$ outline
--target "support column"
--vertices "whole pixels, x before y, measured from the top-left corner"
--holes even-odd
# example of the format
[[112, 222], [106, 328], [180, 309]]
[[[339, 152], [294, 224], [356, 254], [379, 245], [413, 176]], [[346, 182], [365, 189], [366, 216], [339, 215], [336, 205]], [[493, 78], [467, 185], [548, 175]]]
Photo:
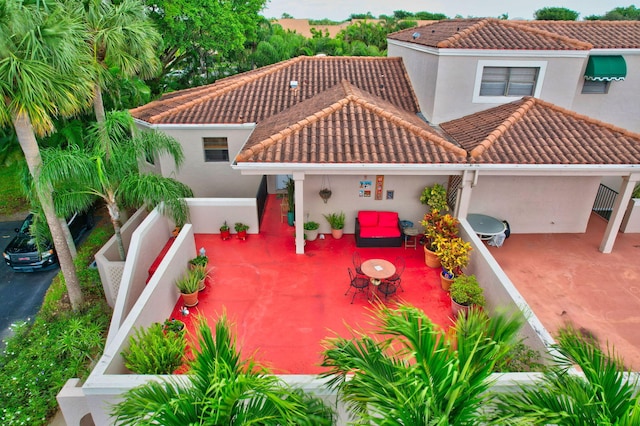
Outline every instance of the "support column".
[[623, 177], [623, 181], [619, 190], [619, 193], [615, 200], [613, 210], [604, 234], [604, 236], [598, 251], [605, 253], [611, 253], [618, 232], [627, 206], [636, 183], [640, 180], [640, 174], [631, 174], [633, 175]]
[[469, 211], [471, 195], [472, 195], [473, 188], [477, 183], [479, 170], [470, 171], [466, 171], [463, 172], [461, 185], [457, 195], [457, 199], [455, 211], [453, 212], [455, 217], [462, 218], [466, 218]]
[[304, 181], [305, 175], [302, 173], [294, 173], [293, 178], [295, 182], [295, 190], [294, 194], [295, 200], [295, 238], [296, 254], [304, 254], [304, 243], [305, 245], [304, 236]]

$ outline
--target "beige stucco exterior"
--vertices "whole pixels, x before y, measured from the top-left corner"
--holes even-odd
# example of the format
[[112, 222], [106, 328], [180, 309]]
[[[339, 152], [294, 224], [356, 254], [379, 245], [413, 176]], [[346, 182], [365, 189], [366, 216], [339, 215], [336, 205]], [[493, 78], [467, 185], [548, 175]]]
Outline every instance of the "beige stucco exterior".
[[[537, 66], [542, 69], [535, 96], [559, 106], [640, 133], [640, 123], [637, 119], [638, 111], [637, 97], [640, 92], [640, 78], [632, 72], [640, 67], [640, 53], [632, 50], [599, 51], [498, 51], [451, 49], [436, 49], [388, 39], [388, 56], [398, 56], [402, 58], [415, 90], [422, 112], [429, 121], [438, 124], [518, 99], [513, 97], [502, 97], [498, 99], [480, 99], [477, 95], [483, 65], [502, 66]], [[611, 55], [622, 54], [627, 64], [627, 78], [623, 81], [612, 81], [607, 94], [581, 94], [589, 55]]]

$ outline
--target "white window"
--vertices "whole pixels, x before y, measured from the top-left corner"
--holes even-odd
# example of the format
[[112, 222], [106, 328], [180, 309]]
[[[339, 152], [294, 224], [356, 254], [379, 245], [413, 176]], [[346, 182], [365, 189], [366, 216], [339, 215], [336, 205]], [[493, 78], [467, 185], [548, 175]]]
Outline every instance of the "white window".
[[610, 81], [600, 81], [584, 80], [583, 88], [581, 94], [604, 94], [608, 93], [609, 85]]
[[506, 61], [494, 60], [479, 60], [477, 66], [473, 102], [478, 103], [505, 103], [524, 96], [540, 97], [547, 61], [524, 61], [510, 60]]
[[229, 162], [229, 155], [227, 139], [226, 137], [204, 137], [203, 142], [204, 154], [205, 162]]

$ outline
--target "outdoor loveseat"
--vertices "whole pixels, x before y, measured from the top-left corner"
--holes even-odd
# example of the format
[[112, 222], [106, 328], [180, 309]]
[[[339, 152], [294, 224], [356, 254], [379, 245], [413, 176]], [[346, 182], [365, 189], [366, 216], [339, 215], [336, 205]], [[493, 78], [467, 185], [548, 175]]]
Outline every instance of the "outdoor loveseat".
[[355, 230], [356, 247], [400, 247], [403, 241], [402, 230], [397, 212], [379, 211], [359, 211], [356, 219]]

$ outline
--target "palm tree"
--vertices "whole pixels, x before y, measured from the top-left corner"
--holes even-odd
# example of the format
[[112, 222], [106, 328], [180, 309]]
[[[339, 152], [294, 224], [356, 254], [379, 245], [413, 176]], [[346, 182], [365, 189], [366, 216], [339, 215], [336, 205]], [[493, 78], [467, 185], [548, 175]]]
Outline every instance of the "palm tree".
[[499, 314], [490, 317], [475, 309], [466, 316], [459, 316], [455, 325], [455, 336], [450, 336], [431, 322], [424, 312], [410, 305], [401, 305], [394, 310], [384, 306], [379, 307], [374, 316], [378, 323], [377, 338], [355, 332], [351, 338], [336, 337], [327, 340], [322, 365], [330, 369], [323, 375], [330, 378], [329, 385], [337, 390], [349, 409], [366, 424], [391, 425], [457, 425], [480, 424], [480, 415], [484, 405], [490, 397], [488, 393], [491, 383], [489, 379], [495, 364], [504, 357], [517, 340], [517, 333], [523, 323], [522, 317]]
[[152, 381], [124, 393], [122, 401], [115, 405], [112, 412], [117, 424], [128, 425], [178, 425], [201, 424], [226, 426], [255, 424], [266, 425], [331, 425], [333, 414], [319, 399], [290, 387], [254, 362], [251, 358], [242, 361], [225, 314], [216, 323], [214, 336], [204, 318], [200, 318], [198, 328], [198, 349], [185, 381], [167, 379], [160, 382]]
[[[15, 0], [0, 0], [0, 95], [3, 100], [0, 104], [0, 126], [13, 125], [31, 175], [38, 181], [42, 161], [35, 134], [46, 135], [53, 131], [53, 117], [58, 116], [71, 116], [90, 104], [91, 84], [87, 64], [83, 62], [88, 56], [82, 27], [68, 10], [57, 4], [28, 4]], [[37, 186], [36, 191], [46, 217], [65, 280], [72, 308], [76, 310], [81, 306], [83, 299], [71, 254], [53, 207], [52, 192], [49, 187]]]
[[[537, 384], [521, 387], [521, 391], [500, 395], [494, 419], [499, 424], [550, 424], [573, 425], [640, 425], [640, 398], [637, 392], [637, 381], [625, 373], [622, 361], [611, 348], [605, 355], [593, 338], [585, 337], [570, 326], [560, 331], [555, 348], [557, 352], [555, 365], [547, 371], [542, 379]], [[584, 375], [573, 374], [571, 370], [576, 364]]]
[[[103, 125], [96, 123], [93, 128], [93, 142], [89, 150], [72, 146], [66, 149], [55, 148], [43, 150], [44, 163], [42, 168], [41, 179], [52, 184], [56, 191], [56, 209], [67, 214], [88, 208], [96, 198], [102, 199], [106, 205], [115, 232], [120, 258], [125, 261], [126, 255], [120, 232], [121, 207], [139, 207], [146, 204], [149, 208], [159, 206], [162, 212], [170, 217], [180, 226], [188, 221], [188, 207], [184, 199], [193, 195], [190, 188], [178, 181], [151, 173], [139, 173], [138, 164], [148, 158], [166, 154], [173, 158], [178, 167], [184, 159], [181, 146], [176, 140], [162, 132], [152, 131], [139, 132], [132, 138], [133, 120], [127, 112], [111, 112]], [[106, 129], [107, 139], [103, 139], [102, 126]]]
[[87, 28], [88, 36], [87, 42], [90, 46], [92, 66], [95, 72], [93, 89], [94, 93], [94, 111], [98, 122], [103, 123], [106, 117], [102, 97], [102, 91], [113, 78], [110, 69], [116, 69], [119, 76], [126, 77], [138, 76], [145, 79], [153, 77], [160, 72], [160, 63], [156, 53], [160, 44], [161, 38], [152, 22], [148, 17], [143, 3], [139, 0], [125, 0], [119, 1], [115, 4], [110, 0], [65, 0], [69, 3], [77, 2], [76, 15], [81, 16]]

